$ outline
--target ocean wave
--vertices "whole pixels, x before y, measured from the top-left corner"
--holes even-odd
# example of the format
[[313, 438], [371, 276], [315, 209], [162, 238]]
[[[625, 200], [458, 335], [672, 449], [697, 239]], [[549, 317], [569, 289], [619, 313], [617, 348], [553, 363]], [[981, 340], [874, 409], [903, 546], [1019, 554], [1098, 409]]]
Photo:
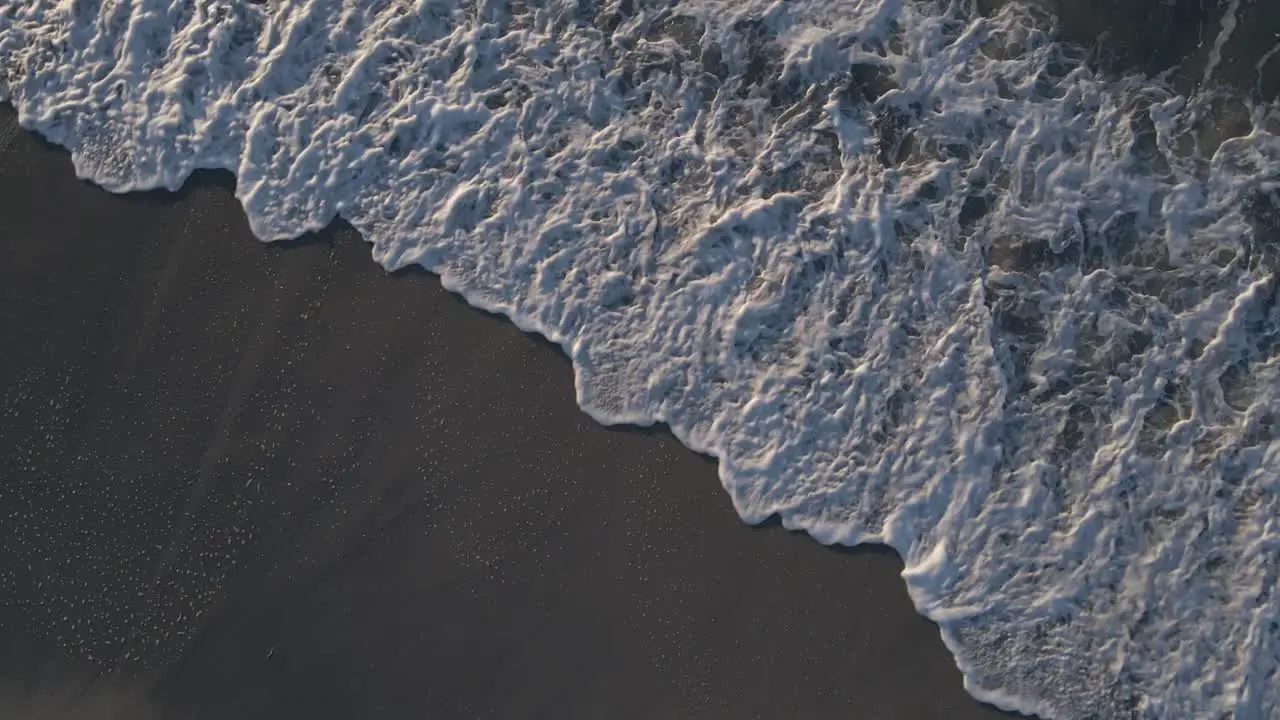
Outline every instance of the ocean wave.
[[939, 624], [973, 695], [1003, 707], [1055, 718], [1280, 717], [1279, 555], [1280, 310], [1276, 274], [1280, 256], [1280, 116], [1275, 107], [1210, 90], [1184, 97], [1153, 79], [1097, 75], [1077, 47], [1053, 39], [1052, 18], [1017, 4], [984, 16], [960, 0], [681, 0], [378, 0], [236, 1], [224, 0], [0, 0], [0, 96], [16, 105], [23, 125], [70, 149], [78, 174], [114, 191], [180, 187], [195, 168], [229, 168], [254, 232], [265, 241], [293, 237], [344, 217], [362, 233], [385, 268], [425, 265], [470, 302], [560, 343], [575, 364], [579, 405], [602, 423], [668, 424], [685, 445], [719, 457], [722, 482], [746, 522], [773, 517], [826, 543], [886, 543], [901, 553], [915, 606]]

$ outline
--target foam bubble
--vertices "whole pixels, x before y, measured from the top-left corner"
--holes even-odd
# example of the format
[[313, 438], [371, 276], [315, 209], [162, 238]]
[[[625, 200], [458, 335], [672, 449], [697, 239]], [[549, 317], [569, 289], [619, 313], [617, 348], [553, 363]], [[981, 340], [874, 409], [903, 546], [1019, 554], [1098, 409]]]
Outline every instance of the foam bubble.
[[[386, 268], [422, 263], [472, 302], [560, 343], [575, 363], [579, 404], [602, 423], [668, 423], [687, 446], [721, 457], [722, 481], [740, 515], [753, 523], [774, 514], [825, 543], [885, 542], [901, 552], [913, 601], [940, 625], [974, 696], [1045, 717], [1269, 717], [1280, 704], [1280, 627], [1277, 623], [1280, 318], [1275, 275], [1280, 227], [1276, 109], [1209, 94], [1184, 98], [1156, 81], [1095, 76], [1076, 49], [1053, 40], [1041, 15], [1012, 4], [985, 18], [963, 4], [899, 0], [522, 2], [518, 0], [227, 2], [223, 0], [33, 0], [0, 8], [0, 87], [26, 126], [71, 149], [78, 173], [114, 191], [180, 186], [194, 168], [231, 168], [254, 231], [265, 240], [292, 237], [343, 216], [363, 233]], [[1213, 130], [1232, 101], [1241, 133]]]

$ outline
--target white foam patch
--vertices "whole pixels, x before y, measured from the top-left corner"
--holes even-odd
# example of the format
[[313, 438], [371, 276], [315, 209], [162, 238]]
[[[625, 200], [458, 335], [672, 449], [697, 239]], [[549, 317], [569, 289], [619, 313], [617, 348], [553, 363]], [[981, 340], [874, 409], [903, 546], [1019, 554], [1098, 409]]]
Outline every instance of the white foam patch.
[[363, 233], [386, 268], [420, 262], [472, 302], [561, 343], [574, 361], [580, 405], [603, 423], [668, 423], [686, 445], [720, 457], [723, 482], [741, 516], [752, 523], [774, 514], [825, 543], [887, 542], [903, 555], [912, 598], [941, 628], [975, 696], [1046, 717], [1275, 718], [1280, 699], [1278, 610], [1280, 345], [1278, 159], [1275, 109], [1237, 106], [1255, 130], [1238, 138], [1213, 137], [1220, 98], [1181, 98], [1151, 81], [1097, 78], [1030, 13], [1013, 5], [984, 20], [957, 3], [887, 0], [524, 2], [513, 0], [234, 2], [227, 0], [28, 0], [0, 2], [0, 85], [26, 126], [71, 149], [79, 173], [114, 191], [180, 186], [194, 168], [231, 168], [254, 231], [265, 240], [292, 237], [343, 216]]

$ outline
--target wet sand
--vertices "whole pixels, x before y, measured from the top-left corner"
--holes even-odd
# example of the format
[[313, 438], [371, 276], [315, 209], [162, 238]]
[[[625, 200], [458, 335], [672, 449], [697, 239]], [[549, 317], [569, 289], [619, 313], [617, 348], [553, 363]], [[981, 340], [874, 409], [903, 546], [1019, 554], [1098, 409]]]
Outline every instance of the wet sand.
[[[0, 717], [204, 719], [373, 718], [1012, 718], [970, 699], [934, 625], [914, 613], [891, 551], [829, 549], [777, 527], [742, 526], [717, 482], [714, 463], [679, 446], [666, 432], [599, 428], [574, 406], [570, 365], [558, 350], [462, 303], [425, 272], [385, 275], [352, 230], [341, 226], [289, 243], [264, 246], [253, 240], [226, 174], [200, 174], [182, 192], [114, 196], [75, 179], [66, 154], [17, 129], [11, 109], [0, 110], [0, 449], [5, 540], [0, 551]], [[1051, 0], [1065, 30], [1085, 41], [1109, 31], [1101, 46], [1120, 65], [1165, 70], [1193, 86], [1218, 26], [1217, 2]], [[1261, 0], [1246, 3], [1215, 77], [1273, 98], [1280, 89], [1280, 53], [1257, 73], [1280, 22]]]
[[0, 453], [6, 468], [0, 490], [6, 533], [0, 560], [0, 717], [324, 720], [328, 718], [996, 718], [1004, 715], [969, 698], [934, 625], [912, 610], [894, 553], [877, 549], [836, 550], [774, 526], [753, 529], [739, 522], [709, 460], [686, 450], [665, 432], [601, 428], [576, 409], [569, 363], [557, 349], [461, 302], [424, 271], [386, 275], [350, 228], [339, 227], [289, 243], [265, 246], [253, 239], [225, 174], [200, 174], [182, 192], [115, 196], [75, 179], [67, 154], [17, 129], [11, 109], [0, 114]]

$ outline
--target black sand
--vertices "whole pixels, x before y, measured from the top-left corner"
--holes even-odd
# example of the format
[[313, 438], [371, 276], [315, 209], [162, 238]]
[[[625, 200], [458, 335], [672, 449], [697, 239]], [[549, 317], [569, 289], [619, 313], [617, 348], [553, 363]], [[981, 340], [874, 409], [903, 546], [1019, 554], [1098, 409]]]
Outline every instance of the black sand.
[[[387, 277], [349, 229], [339, 228], [289, 244], [263, 247], [253, 240], [224, 175], [202, 175], [179, 193], [117, 197], [74, 179], [67, 155], [20, 131], [7, 108], [0, 118], [0, 412], [0, 718], [253, 720], [403, 718], [995, 718], [1003, 715], [968, 698], [934, 625], [913, 613], [892, 552], [828, 549], [776, 527], [747, 528], [734, 515], [709, 462], [682, 448], [667, 433], [602, 429], [576, 410], [568, 361], [555, 349], [461, 303], [424, 272]], [[1179, 85], [1194, 88], [1217, 27], [1220, 4], [1197, 0], [1043, 0], [1062, 16], [1065, 31], [1090, 44], [1120, 66], [1174, 71]], [[1241, 22], [1214, 77], [1269, 98], [1280, 92], [1280, 53], [1256, 70], [1280, 29], [1272, 1], [1243, 3]]]
[[934, 625], [914, 613], [892, 552], [830, 549], [777, 527], [749, 528], [737, 519], [709, 461], [684, 449], [666, 433], [601, 428], [575, 408], [569, 363], [558, 350], [462, 303], [425, 272], [386, 276], [351, 230], [340, 228], [284, 245], [262, 246], [253, 239], [225, 176], [200, 176], [179, 193], [115, 196], [75, 179], [67, 154], [19, 130], [7, 109], [0, 122], [0, 447], [4, 536], [0, 554], [0, 717], [269, 719], [474, 718], [996, 718], [1002, 714], [969, 698]]

